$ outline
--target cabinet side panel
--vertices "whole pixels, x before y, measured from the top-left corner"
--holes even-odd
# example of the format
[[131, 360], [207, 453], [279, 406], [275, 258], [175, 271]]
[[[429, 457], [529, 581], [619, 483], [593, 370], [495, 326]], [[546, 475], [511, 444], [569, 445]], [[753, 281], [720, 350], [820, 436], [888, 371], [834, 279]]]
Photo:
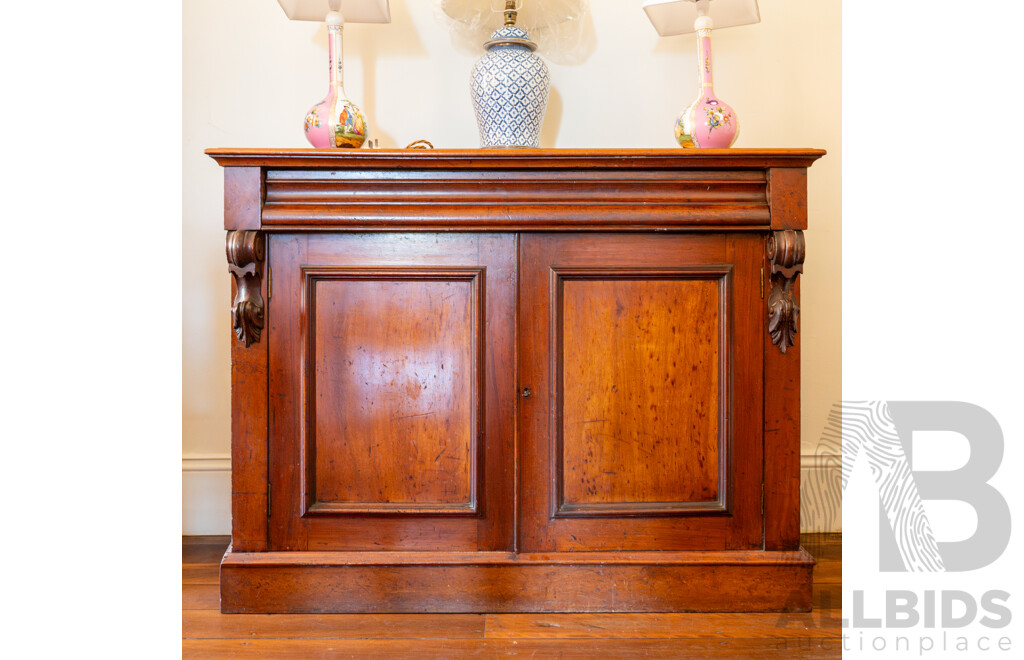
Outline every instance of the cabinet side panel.
[[[268, 340], [258, 341], [247, 347], [232, 331], [230, 335], [231, 347], [231, 411], [232, 525], [232, 548], [240, 552], [259, 552], [268, 550], [267, 519], [268, 448]], [[267, 300], [267, 280], [262, 278], [262, 299]], [[265, 314], [269, 315], [269, 305]]]
[[807, 229], [807, 172], [805, 168], [794, 168], [778, 167], [770, 169], [768, 179], [769, 199], [771, 219], [771, 229], [776, 230], [784, 229], [797, 230]]
[[[794, 335], [794, 344], [784, 353], [773, 343], [767, 329], [767, 315], [766, 311], [764, 338], [765, 371], [764, 408], [765, 501], [765, 550], [787, 550], [799, 548], [799, 510], [801, 430], [800, 423], [800, 357], [801, 341], [799, 332]], [[798, 277], [794, 285], [794, 299], [799, 304], [800, 281]]]
[[224, 169], [224, 222], [226, 230], [236, 230], [243, 229], [256, 230], [260, 229], [264, 189], [263, 171], [258, 167], [229, 167]]

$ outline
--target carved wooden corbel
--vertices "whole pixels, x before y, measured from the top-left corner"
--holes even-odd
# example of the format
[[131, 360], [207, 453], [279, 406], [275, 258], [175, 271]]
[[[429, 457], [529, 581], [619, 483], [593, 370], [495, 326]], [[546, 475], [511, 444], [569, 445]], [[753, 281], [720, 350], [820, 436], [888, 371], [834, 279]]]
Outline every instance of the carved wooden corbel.
[[265, 240], [262, 232], [250, 230], [228, 231], [226, 250], [230, 273], [235, 277], [236, 293], [232, 308], [232, 316], [233, 328], [237, 337], [247, 347], [259, 341], [264, 324], [264, 316], [265, 308], [261, 293], [263, 266], [265, 251]]
[[788, 347], [794, 345], [799, 308], [794, 298], [793, 287], [797, 275], [801, 274], [805, 255], [805, 243], [802, 231], [786, 230], [773, 232], [769, 237], [767, 244], [767, 254], [770, 266], [770, 292], [768, 298], [768, 328], [773, 344], [778, 346], [784, 354]]

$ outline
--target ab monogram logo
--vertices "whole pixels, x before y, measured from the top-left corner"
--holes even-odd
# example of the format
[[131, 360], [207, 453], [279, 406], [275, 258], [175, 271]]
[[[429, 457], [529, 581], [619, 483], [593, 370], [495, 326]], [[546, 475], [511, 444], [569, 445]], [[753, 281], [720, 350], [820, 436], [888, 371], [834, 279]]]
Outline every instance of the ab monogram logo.
[[[1011, 524], [1010, 510], [1004, 497], [988, 482], [1000, 467], [1005, 442], [997, 420], [981, 407], [964, 402], [900, 401], [874, 401], [869, 402], [844, 402], [835, 406], [822, 437], [822, 446], [841, 444], [843, 460], [842, 487], [844, 491], [854, 470], [868, 466], [879, 495], [879, 569], [884, 572], [955, 572], [975, 570], [989, 565], [1001, 556], [1009, 543]], [[969, 458], [963, 466], [955, 470], [933, 471], [914, 469], [914, 432], [952, 431], [963, 437], [969, 445]], [[977, 529], [970, 538], [954, 542], [937, 541], [924, 505], [929, 500], [953, 500], [966, 503], [977, 513]]]

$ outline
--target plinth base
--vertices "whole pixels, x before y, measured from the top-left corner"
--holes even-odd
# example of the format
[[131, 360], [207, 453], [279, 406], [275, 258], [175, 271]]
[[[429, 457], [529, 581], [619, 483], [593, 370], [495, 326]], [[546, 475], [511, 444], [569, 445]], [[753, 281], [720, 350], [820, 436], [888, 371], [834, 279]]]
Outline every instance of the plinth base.
[[220, 566], [221, 611], [225, 613], [490, 613], [513, 612], [732, 612], [810, 611], [813, 559], [803, 548], [787, 552], [753, 551], [599, 553], [515, 553], [493, 552], [459, 553], [404, 552], [381, 553], [319, 552], [236, 553], [229, 549]]

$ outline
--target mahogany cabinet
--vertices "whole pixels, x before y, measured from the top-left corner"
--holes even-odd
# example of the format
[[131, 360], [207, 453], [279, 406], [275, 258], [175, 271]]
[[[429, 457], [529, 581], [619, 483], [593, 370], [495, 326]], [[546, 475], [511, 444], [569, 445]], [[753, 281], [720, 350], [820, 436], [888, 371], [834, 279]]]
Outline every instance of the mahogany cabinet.
[[220, 567], [223, 612], [772, 611], [810, 609], [813, 559], [799, 546], [799, 391], [798, 276], [803, 268], [807, 170], [821, 150], [444, 150], [350, 151], [217, 149], [206, 152], [224, 166], [227, 256], [234, 283], [232, 354], [232, 544]]

